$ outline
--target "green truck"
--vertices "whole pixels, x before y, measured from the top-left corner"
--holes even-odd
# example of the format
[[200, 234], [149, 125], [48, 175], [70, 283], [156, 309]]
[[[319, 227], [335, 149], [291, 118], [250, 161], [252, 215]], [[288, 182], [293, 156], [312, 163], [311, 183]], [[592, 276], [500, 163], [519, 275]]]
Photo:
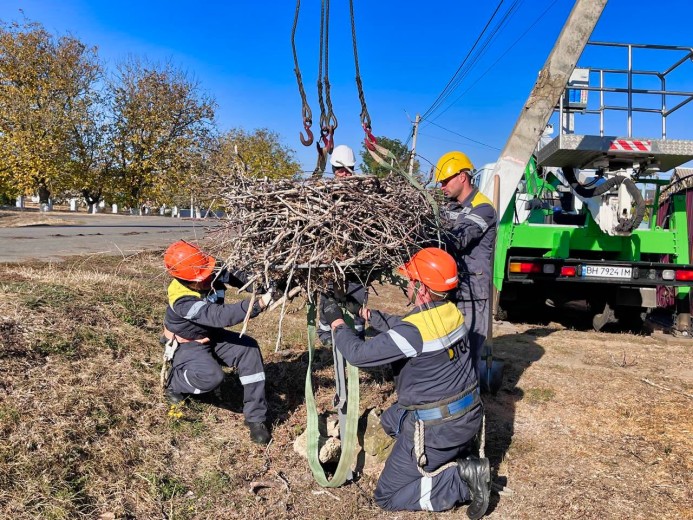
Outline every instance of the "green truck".
[[[693, 92], [672, 89], [670, 84], [693, 60], [693, 48], [667, 46], [590, 42], [586, 45], [627, 58], [626, 67], [576, 67], [552, 117], [560, 131], [552, 140], [546, 131], [506, 211], [500, 218], [494, 268], [494, 285], [498, 292], [495, 315], [501, 318], [526, 309], [577, 304], [591, 312], [595, 331], [616, 322], [632, 326], [649, 315], [670, 311], [672, 333], [691, 335], [691, 289], [693, 281], [691, 216], [693, 212], [693, 170], [680, 167], [693, 159], [693, 140], [671, 139], [666, 128], [672, 114], [685, 112], [686, 105], [693, 99]], [[633, 137], [633, 122], [643, 114], [660, 119], [661, 131], [657, 137]], [[660, 53], [670, 60], [660, 71], [636, 69], [633, 65], [639, 53]], [[592, 123], [592, 133], [575, 134], [576, 115]], [[494, 170], [490, 167], [481, 170], [476, 181], [481, 187], [493, 185], [484, 176]], [[625, 132], [609, 135], [604, 129], [626, 120]], [[674, 170], [673, 178], [662, 173]]]

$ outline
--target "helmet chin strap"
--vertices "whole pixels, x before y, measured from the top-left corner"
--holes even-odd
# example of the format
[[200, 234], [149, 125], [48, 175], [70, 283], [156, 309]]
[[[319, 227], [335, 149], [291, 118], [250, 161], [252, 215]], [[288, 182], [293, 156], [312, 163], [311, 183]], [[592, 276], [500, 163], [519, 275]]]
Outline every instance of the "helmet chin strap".
[[421, 282], [417, 280], [412, 280], [414, 284], [414, 290], [411, 297], [410, 298], [409, 303], [415, 305], [417, 297], [418, 297], [421, 286]]

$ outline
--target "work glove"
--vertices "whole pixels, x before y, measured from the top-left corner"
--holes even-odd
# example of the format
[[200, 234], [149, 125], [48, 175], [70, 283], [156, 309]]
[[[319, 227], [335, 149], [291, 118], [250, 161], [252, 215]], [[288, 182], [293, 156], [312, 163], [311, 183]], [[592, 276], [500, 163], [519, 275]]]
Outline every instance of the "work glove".
[[259, 297], [259, 301], [262, 309], [266, 309], [273, 301], [273, 289], [271, 286], [270, 289]]
[[334, 298], [328, 298], [323, 301], [322, 310], [322, 321], [330, 325], [335, 321], [343, 318], [343, 313], [339, 304]]

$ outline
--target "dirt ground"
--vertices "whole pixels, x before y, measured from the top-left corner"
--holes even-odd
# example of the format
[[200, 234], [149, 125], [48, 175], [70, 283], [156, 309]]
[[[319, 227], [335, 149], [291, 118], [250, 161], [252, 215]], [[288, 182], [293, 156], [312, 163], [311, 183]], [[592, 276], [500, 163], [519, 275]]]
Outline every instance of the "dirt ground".
[[[323, 490], [314, 482], [306, 461], [293, 452], [292, 442], [305, 428], [303, 393], [306, 365], [305, 311], [295, 299], [285, 320], [279, 352], [275, 353], [278, 314], [265, 314], [250, 323], [248, 333], [259, 341], [264, 353], [274, 440], [266, 449], [252, 444], [243, 425], [241, 386], [231, 371], [217, 394], [187, 405], [183, 417], [170, 417], [158, 387], [161, 348], [158, 342], [167, 282], [158, 254], [80, 259], [56, 264], [0, 264], [0, 518], [201, 519], [213, 518], [278, 519], [384, 518], [388, 519], [465, 518], [463, 506], [447, 513], [385, 513], [371, 499], [377, 479], [377, 469], [358, 475], [356, 481], [338, 489]], [[532, 323], [496, 325], [494, 347], [507, 366], [502, 388], [496, 397], [485, 397], [488, 419], [485, 450], [492, 463], [495, 486], [488, 515], [490, 519], [580, 518], [597, 519], [693, 518], [693, 341], [658, 334], [600, 333], [575, 329], [538, 315]], [[385, 407], [394, 400], [388, 370], [361, 372], [361, 411]], [[314, 375], [318, 406], [328, 410], [333, 395], [330, 351], [320, 352]], [[370, 306], [391, 311], [402, 311], [400, 290], [377, 285]]]

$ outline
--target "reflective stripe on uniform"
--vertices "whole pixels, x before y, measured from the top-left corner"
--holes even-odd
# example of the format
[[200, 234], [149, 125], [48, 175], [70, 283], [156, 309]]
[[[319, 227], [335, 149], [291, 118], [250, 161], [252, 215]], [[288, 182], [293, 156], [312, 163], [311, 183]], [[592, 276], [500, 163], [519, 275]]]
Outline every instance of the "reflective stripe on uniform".
[[469, 214], [464, 217], [464, 220], [468, 220], [476, 224], [481, 228], [482, 232], [486, 232], [487, 228], [488, 230], [489, 225], [481, 216], [473, 214]]
[[244, 376], [240, 376], [240, 381], [242, 385], [245, 385], [258, 382], [265, 380], [265, 372], [260, 372], [250, 375]]
[[417, 353], [414, 347], [410, 344], [408, 340], [394, 330], [390, 329], [387, 333], [406, 357], [416, 357]]
[[446, 349], [463, 340], [467, 336], [468, 332], [466, 325], [464, 323], [454, 330], [443, 337], [424, 342], [422, 350], [423, 353], [434, 352]]
[[432, 484], [433, 478], [425, 476], [421, 478], [420, 485], [420, 489], [421, 491], [419, 504], [422, 510], [429, 511], [433, 511], [433, 507], [431, 501]]
[[187, 375], [187, 371], [186, 369], [183, 373], [183, 376], [187, 384], [192, 388], [193, 388], [193, 394], [200, 394], [201, 392], [201, 390], [193, 386], [189, 381]]
[[200, 301], [193, 304], [188, 311], [188, 312], [184, 317], [184, 319], [188, 319], [189, 320], [194, 318], [199, 312], [207, 303], [206, 301]]
[[454, 223], [462, 212], [458, 211], [445, 210], [444, 212], [444, 216], [449, 220]]

